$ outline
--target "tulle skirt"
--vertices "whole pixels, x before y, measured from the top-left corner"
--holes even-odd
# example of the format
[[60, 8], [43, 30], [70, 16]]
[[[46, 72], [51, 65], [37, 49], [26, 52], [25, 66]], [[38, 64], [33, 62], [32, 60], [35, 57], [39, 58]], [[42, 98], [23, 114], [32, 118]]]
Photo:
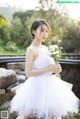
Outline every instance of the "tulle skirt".
[[44, 75], [41, 76], [31, 77], [26, 80], [22, 86], [18, 89], [17, 88], [16, 94], [13, 98], [11, 102], [11, 112], [14, 111], [15, 111], [19, 114], [17, 115], [25, 116], [31, 113], [36, 113], [38, 117], [42, 117], [45, 116], [46, 118], [51, 116], [53, 115], [54, 117], [63, 116], [69, 113], [77, 112], [79, 111], [78, 108], [79, 100], [72, 91], [71, 89], [72, 85], [65, 82], [60, 79], [54, 75], [48, 75], [50, 76]]

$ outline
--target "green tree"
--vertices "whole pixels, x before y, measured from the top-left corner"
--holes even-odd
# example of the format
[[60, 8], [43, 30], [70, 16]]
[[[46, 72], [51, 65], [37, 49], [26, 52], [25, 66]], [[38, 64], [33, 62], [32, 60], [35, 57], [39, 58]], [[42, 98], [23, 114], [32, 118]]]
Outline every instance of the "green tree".
[[25, 27], [23, 26], [20, 19], [18, 18], [14, 19], [13, 20], [10, 28], [10, 32], [12, 41], [16, 43], [16, 45], [22, 48], [23, 48], [27, 47], [30, 43], [31, 39], [30, 41], [30, 36], [29, 31], [26, 24], [25, 23]]
[[62, 40], [61, 45], [63, 48], [65, 52], [70, 53], [75, 53], [73, 52], [79, 53], [80, 51], [80, 27], [76, 26], [76, 23], [72, 22], [73, 23], [68, 24], [64, 31]]
[[7, 22], [6, 17], [1, 14], [0, 15], [0, 45], [3, 45], [1, 44], [5, 45], [8, 40], [10, 40], [10, 34], [8, 30], [9, 26]]
[[28, 47], [30, 45], [31, 41], [30, 29], [29, 26], [31, 24], [29, 24], [31, 20], [30, 20], [34, 11], [32, 10], [28, 10], [30, 11], [18, 12], [14, 13], [13, 15], [13, 19], [11, 23], [11, 26], [10, 31], [12, 40], [16, 43], [17, 46], [24, 48]]
[[15, 12], [13, 15], [13, 19], [19, 18], [23, 26], [24, 25], [25, 27], [25, 21], [26, 23], [27, 19], [31, 17], [33, 13], [33, 10], [27, 10], [29, 11], [25, 11], [21, 12], [23, 11]]

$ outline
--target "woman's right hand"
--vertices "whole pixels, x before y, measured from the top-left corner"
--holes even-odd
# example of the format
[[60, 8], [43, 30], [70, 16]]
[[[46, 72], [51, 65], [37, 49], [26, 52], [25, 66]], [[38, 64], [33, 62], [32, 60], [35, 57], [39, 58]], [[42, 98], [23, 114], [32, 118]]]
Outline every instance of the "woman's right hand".
[[49, 67], [49, 71], [53, 73], [59, 73], [63, 70], [62, 69], [60, 64], [51, 64]]

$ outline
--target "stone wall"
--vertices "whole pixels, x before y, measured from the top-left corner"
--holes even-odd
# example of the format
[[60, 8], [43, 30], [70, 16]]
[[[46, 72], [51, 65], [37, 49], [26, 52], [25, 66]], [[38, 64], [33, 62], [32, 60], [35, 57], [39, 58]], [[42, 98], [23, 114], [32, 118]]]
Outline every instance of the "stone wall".
[[[9, 119], [16, 119], [16, 113], [12, 113], [12, 114], [9, 112], [10, 110], [9, 111], [10, 107], [10, 102], [12, 98], [13, 98], [15, 94], [17, 89], [22, 85], [24, 84], [22, 83], [26, 80], [26, 76], [25, 75], [21, 75], [20, 72], [25, 70], [24, 69], [24, 68], [22, 64], [20, 66], [18, 63], [18, 65], [11, 63], [13, 64], [7, 64], [8, 68], [7, 66], [7, 69], [3, 68], [0, 68], [0, 112], [2, 111], [5, 111], [9, 113]], [[0, 113], [0, 117], [1, 117], [1, 113]], [[18, 70], [19, 68], [19, 72]], [[20, 67], [21, 66], [23, 67]], [[13, 67], [15, 68], [12, 68]]]

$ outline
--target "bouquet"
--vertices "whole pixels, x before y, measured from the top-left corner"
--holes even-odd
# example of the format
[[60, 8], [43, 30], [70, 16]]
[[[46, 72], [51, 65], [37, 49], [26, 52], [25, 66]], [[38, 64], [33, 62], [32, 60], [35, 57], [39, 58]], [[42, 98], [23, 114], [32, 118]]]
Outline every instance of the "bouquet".
[[50, 53], [50, 56], [54, 58], [55, 62], [58, 63], [60, 58], [61, 58], [62, 54], [62, 47], [60, 47], [57, 45], [50, 45], [49, 49]]

